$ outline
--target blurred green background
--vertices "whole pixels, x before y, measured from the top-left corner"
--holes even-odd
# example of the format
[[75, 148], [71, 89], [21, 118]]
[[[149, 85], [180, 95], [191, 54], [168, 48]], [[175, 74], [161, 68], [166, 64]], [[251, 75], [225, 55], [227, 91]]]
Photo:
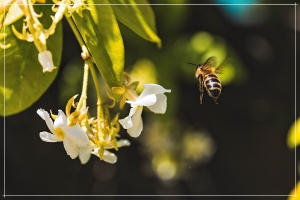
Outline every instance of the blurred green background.
[[[172, 91], [168, 96], [168, 109], [165, 115], [156, 115], [147, 111], [143, 113], [144, 130], [139, 138], [130, 138], [124, 129], [120, 134], [122, 138], [127, 138], [132, 142], [132, 146], [122, 148], [117, 152], [118, 162], [113, 165], [105, 163], [94, 157], [85, 165], [81, 165], [79, 159], [71, 160], [60, 143], [51, 144], [40, 141], [39, 132], [48, 129], [35, 111], [39, 108], [55, 112], [63, 108], [70, 97], [81, 92], [83, 62], [80, 58], [80, 48], [66, 22], [64, 20], [63, 58], [57, 79], [38, 102], [22, 113], [5, 118], [5, 194], [59, 195], [288, 195], [294, 186], [295, 180], [295, 155], [293, 150], [288, 149], [286, 142], [287, 133], [295, 118], [295, 46], [300, 42], [295, 43], [295, 5], [250, 5], [246, 6], [222, 5], [154, 5], [158, 35], [162, 40], [162, 48], [140, 38], [125, 26], [120, 25], [125, 47], [125, 71], [131, 74], [133, 81], [139, 80], [141, 85], [145, 83], [157, 83]], [[209, 56], [218, 56], [219, 64], [226, 60], [223, 71], [220, 77], [223, 87], [217, 106], [205, 91], [202, 105], [199, 104], [199, 91], [195, 75], [195, 67], [186, 63], [190, 62], [198, 64], [205, 61]], [[196, 1], [175, 0], [163, 1], [156, 0], [149, 3], [184, 4], [200, 3]], [[95, 103], [95, 90], [90, 83], [88, 103], [92, 110]], [[237, 3], [235, 1], [207, 0], [201, 3]], [[264, 1], [250, 0], [242, 3], [270, 3]], [[126, 106], [120, 117], [125, 117], [130, 107]], [[197, 197], [187, 197], [179, 196], [175, 199], [192, 199]], [[231, 199], [231, 197], [214, 197], [214, 199]], [[298, 38], [300, 24], [297, 24], [296, 34]], [[117, 199], [117, 196], [110, 196], [103, 199]], [[286, 1], [275, 1], [274, 3], [289, 3]], [[298, 6], [296, 11], [299, 19], [300, 13]], [[85, 197], [73, 197], [80, 200]], [[275, 199], [286, 199], [286, 197], [279, 197]], [[160, 200], [165, 197], [155, 197]], [[296, 111], [298, 117], [299, 107]]]

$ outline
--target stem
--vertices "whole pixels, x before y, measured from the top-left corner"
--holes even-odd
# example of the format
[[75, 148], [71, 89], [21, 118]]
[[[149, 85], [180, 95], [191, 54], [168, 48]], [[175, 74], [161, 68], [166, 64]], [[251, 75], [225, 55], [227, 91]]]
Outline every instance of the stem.
[[[36, 14], [33, 8], [33, 6], [30, 0], [25, 0], [21, 2], [20, 0], [19, 4], [21, 9], [22, 9], [26, 17], [26, 24], [28, 27], [28, 29], [33, 37], [34, 38], [33, 41], [35, 45], [39, 52], [43, 52], [47, 50], [46, 45], [46, 39], [44, 40], [39, 38], [41, 34], [44, 34], [43, 29], [44, 29], [43, 26], [38, 19], [39, 15], [40, 17], [41, 15]], [[23, 31], [22, 29], [22, 34], [24, 34]], [[24, 4], [22, 5], [20, 5], [20, 4]], [[38, 33], [38, 37], [37, 35]]]
[[78, 29], [77, 28], [77, 27], [72, 18], [67, 16], [66, 14], [65, 17], [71, 28], [73, 32], [81, 47], [86, 45], [85, 44], [85, 43], [81, 36], [81, 35]]
[[[97, 123], [98, 129], [98, 133], [102, 134], [103, 135], [99, 135], [99, 139], [103, 137], [104, 135], [104, 127], [102, 127], [101, 123], [105, 122], [105, 109], [104, 107], [106, 102], [105, 101], [102, 95], [99, 83], [98, 82], [97, 76], [93, 65], [92, 58], [90, 58], [85, 61], [85, 65], [86, 65], [89, 67], [93, 80], [96, 90], [97, 94], [97, 117], [98, 121]], [[79, 43], [82, 48], [85, 47], [85, 43], [80, 34], [80, 33], [77, 28], [75, 23], [74, 22], [71, 18], [66, 16], [66, 18], [77, 39]]]
[[[88, 81], [88, 71], [90, 63], [87, 61], [86, 60], [84, 66], [84, 70], [83, 83], [82, 92], [79, 103], [77, 107], [77, 109], [80, 109], [81, 107], [86, 108], [87, 91]], [[81, 47], [85, 47], [85, 43], [81, 36], [81, 35], [75, 24], [73, 19], [72, 18], [65, 15], [65, 17], [71, 28], [78, 42]]]
[[87, 61], [91, 72], [95, 87], [96, 87], [97, 97], [97, 115], [98, 123], [97, 121], [98, 134], [100, 141], [104, 136], [104, 128], [106, 128], [102, 126], [102, 123], [106, 121], [105, 118], [105, 107], [104, 107], [106, 102], [105, 101], [102, 95], [99, 83], [98, 82], [97, 76], [92, 62], [91, 59], [88, 59]]
[[77, 107], [78, 111], [79, 110], [82, 108], [86, 108], [87, 93], [88, 81], [89, 66], [86, 60], [84, 64], [84, 68], [83, 83], [81, 96]]

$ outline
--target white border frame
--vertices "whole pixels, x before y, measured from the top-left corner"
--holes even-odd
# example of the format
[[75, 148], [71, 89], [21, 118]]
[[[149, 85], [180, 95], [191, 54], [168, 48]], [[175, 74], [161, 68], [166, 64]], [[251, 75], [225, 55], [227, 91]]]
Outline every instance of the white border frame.
[[[5, 165], [5, 90], [4, 93], [4, 99], [3, 97], [4, 105], [4, 120], [3, 118], [4, 126], [4, 142], [3, 140], [4, 148], [4, 183], [4, 192], [3, 197], [10, 197], [14, 196], [18, 197], [22, 196], [26, 197], [33, 196], [38, 196], [43, 197], [48, 196], [57, 197], [59, 196], [64, 197], [87, 196], [85, 197], [107, 196], [122, 196], [126, 197], [137, 196], [163, 196], [161, 197], [168, 196], [184, 196], [188, 197], [203, 196], [209, 197], [207, 196], [218, 197], [224, 196], [241, 197], [250, 196], [275, 197], [275, 196], [286, 197], [292, 196], [297, 197], [298, 195], [296, 189], [294, 195], [6, 195], [5, 192], [5, 182], [6, 178], [5, 173], [6, 172]], [[295, 30], [294, 35], [295, 33], [295, 54], [294, 56], [295, 62], [295, 111], [294, 116], [295, 114], [295, 125], [297, 128], [297, 120], [296, 105], [297, 107], [296, 99], [297, 101], [296, 92], [296, 59], [297, 61], [296, 51], [297, 47], [296, 46], [296, 42], [297, 36], [296, 38], [297, 26], [297, 5], [299, 5], [295, 2], [294, 4], [149, 4], [152, 6], [178, 6], [185, 5], [190, 6], [194, 5], [201, 6], [208, 6], [231, 5], [235, 5], [239, 6], [244, 5], [248, 5], [261, 6], [259, 5], [268, 6], [281, 6], [285, 5], [290, 6], [294, 6], [295, 10], [295, 21], [294, 25]], [[296, 141], [295, 144], [295, 188], [297, 184], [297, 177], [296, 179], [297, 174], [296, 155], [297, 155], [296, 150]], [[122, 6], [127, 5], [132, 5], [130, 4], [92, 4], [93, 5], [109, 5], [113, 6], [118, 5]], [[4, 76], [4, 89], [5, 87], [5, 48], [4, 51], [4, 72], [3, 70]], [[150, 5], [148, 4], [134, 4], [137, 5]], [[295, 130], [295, 142], [296, 140], [296, 128]], [[52, 4], [40, 4], [43, 5], [54, 5]], [[4, 25], [4, 33], [6, 27]], [[5, 43], [5, 37], [4, 39], [4, 45]], [[5, 7], [4, 9], [4, 14], [5, 12]], [[87, 5], [91, 5], [91, 4], [87, 4]], [[291, 190], [293, 189], [292, 187]]]

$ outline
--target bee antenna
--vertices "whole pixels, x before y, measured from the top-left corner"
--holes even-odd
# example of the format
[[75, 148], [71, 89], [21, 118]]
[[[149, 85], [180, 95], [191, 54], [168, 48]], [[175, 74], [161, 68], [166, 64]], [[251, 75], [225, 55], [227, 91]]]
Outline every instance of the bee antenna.
[[199, 66], [196, 64], [192, 63], [188, 62], [187, 64], [192, 64], [190, 65]]

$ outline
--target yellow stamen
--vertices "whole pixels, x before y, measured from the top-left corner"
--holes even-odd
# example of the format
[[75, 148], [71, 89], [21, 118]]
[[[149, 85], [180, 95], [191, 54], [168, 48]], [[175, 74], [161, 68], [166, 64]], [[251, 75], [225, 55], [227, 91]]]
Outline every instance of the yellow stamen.
[[54, 115], [52, 112], [52, 110], [50, 110], [50, 114], [53, 120], [56, 120], [57, 116], [58, 115]]
[[125, 95], [128, 100], [135, 101], [138, 97], [137, 93], [133, 90], [129, 89], [126, 89]]
[[66, 107], [66, 114], [69, 118], [70, 116], [71, 106], [73, 105], [74, 99], [79, 95], [75, 95], [71, 98], [70, 99], [67, 104]]
[[125, 83], [126, 86], [130, 84], [131, 84], [131, 78], [129, 74], [125, 72], [124, 71], [124, 76], [127, 82], [128, 83]]

